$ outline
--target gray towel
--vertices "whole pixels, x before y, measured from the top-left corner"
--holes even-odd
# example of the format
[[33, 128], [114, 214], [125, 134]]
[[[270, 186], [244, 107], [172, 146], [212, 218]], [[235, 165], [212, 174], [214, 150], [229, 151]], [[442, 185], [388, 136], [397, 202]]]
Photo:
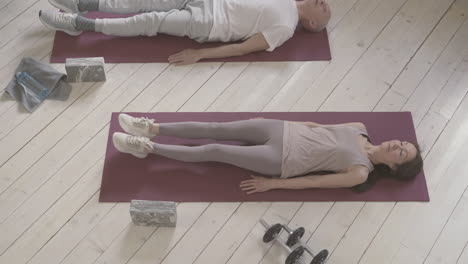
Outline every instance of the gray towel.
[[[15, 71], [15, 73], [20, 72], [26, 72], [41, 84], [51, 91], [47, 97], [48, 99], [63, 100], [67, 100], [71, 91], [71, 85], [65, 82], [66, 75], [56, 70], [49, 65], [38, 61], [32, 58], [23, 58], [21, 62]], [[24, 87], [17, 82], [15, 75], [6, 88], [6, 92], [7, 92], [18, 101], [22, 103], [26, 109], [30, 112], [34, 111], [44, 99], [39, 97], [31, 96], [35, 93], [26, 92]]]

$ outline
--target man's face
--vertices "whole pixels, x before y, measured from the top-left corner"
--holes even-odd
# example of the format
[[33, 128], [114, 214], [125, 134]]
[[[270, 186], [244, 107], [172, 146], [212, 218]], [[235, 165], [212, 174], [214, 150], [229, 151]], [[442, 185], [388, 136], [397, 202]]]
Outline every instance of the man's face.
[[331, 16], [330, 8], [328, 4], [325, 0], [308, 0], [307, 5], [307, 14], [308, 24], [310, 25], [305, 25], [307, 29], [314, 31], [319, 31], [323, 29], [328, 22]]

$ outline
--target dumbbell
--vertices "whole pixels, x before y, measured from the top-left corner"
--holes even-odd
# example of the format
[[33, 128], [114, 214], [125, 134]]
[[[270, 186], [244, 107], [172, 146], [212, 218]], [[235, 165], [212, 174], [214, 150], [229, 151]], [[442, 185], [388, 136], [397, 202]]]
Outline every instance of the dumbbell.
[[[275, 240], [286, 249], [290, 253], [286, 259], [284, 264], [293, 264], [304, 263], [298, 259], [303, 255], [306, 250], [313, 258], [310, 264], [324, 264], [329, 254], [328, 250], [324, 250], [320, 251], [317, 255], [314, 255], [311, 249], [305, 244], [300, 240], [306, 230], [302, 227], [298, 228], [293, 231], [287, 226], [278, 223], [270, 227], [262, 218], [260, 221], [263, 226], [267, 229], [263, 237], [263, 242], [267, 243]], [[278, 236], [283, 229], [289, 234], [288, 238], [286, 242]], [[297, 244], [300, 245], [292, 251], [292, 247]]]

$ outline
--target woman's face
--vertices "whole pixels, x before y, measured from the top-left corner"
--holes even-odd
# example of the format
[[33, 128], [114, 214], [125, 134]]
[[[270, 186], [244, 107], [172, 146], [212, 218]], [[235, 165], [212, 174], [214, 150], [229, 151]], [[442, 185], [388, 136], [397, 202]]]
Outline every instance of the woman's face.
[[393, 141], [388, 141], [384, 142], [379, 145], [379, 151], [381, 154], [384, 161], [388, 165], [393, 169], [398, 165], [408, 162], [415, 158], [417, 153], [417, 149], [412, 143], [405, 141], [395, 140], [391, 140]]

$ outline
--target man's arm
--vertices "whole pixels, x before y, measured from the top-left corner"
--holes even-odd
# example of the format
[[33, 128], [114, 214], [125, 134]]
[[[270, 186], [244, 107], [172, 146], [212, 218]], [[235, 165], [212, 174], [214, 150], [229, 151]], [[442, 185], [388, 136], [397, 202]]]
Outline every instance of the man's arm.
[[196, 62], [202, 59], [213, 58], [222, 58], [226, 57], [239, 56], [258, 51], [262, 51], [268, 49], [269, 45], [265, 39], [262, 33], [258, 33], [241, 43], [229, 44], [213, 48], [199, 49], [190, 49], [184, 50], [169, 57], [169, 62], [178, 65], [182, 65], [191, 64]]

